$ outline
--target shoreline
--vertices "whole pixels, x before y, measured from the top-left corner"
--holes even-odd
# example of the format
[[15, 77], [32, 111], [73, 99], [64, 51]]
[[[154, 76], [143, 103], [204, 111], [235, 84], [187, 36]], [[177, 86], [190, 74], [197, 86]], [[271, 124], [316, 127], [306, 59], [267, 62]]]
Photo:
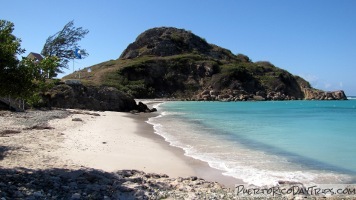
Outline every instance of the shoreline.
[[[225, 196], [233, 196], [234, 181], [232, 187], [228, 187], [221, 174], [201, 162], [184, 156], [182, 150], [172, 147], [161, 137], [153, 132], [153, 126], [145, 122], [151, 115], [142, 113], [135, 115], [129, 113], [109, 112], [102, 112], [67, 109], [69, 110], [31, 111], [22, 113], [0, 112], [0, 123], [4, 126], [0, 126], [0, 178], [0, 198], [11, 199], [59, 197], [63, 199], [79, 199], [84, 198], [107, 199], [106, 197], [117, 199], [165, 198], [169, 197], [186, 198], [194, 197], [198, 199], [219, 194]], [[208, 173], [205, 178], [203, 172]]]
[[[136, 114], [117, 112], [103, 112], [69, 109], [67, 110], [33, 111], [22, 113], [0, 112], [0, 121], [4, 126], [0, 128], [0, 132], [11, 130], [16, 132], [12, 134], [0, 135], [0, 142], [6, 145], [0, 145], [0, 167], [5, 168], [16, 168], [21, 167], [31, 169], [36, 169], [62, 168], [71, 169], [92, 168], [112, 172], [117, 170], [130, 169], [140, 170], [149, 173], [167, 174], [171, 178], [195, 176], [210, 181], [217, 182], [229, 188], [234, 188], [235, 184], [244, 183], [234, 178], [223, 175], [223, 171], [212, 168], [204, 162], [185, 155], [183, 149], [172, 146], [161, 136], [155, 133], [153, 126], [147, 122], [149, 118], [159, 115], [155, 113], [142, 113]], [[158, 102], [149, 102], [149, 107]], [[34, 128], [38, 126], [42, 129]]]
[[151, 124], [147, 123], [147, 120], [153, 115], [149, 113], [143, 113], [138, 116], [127, 116], [137, 121], [138, 128], [136, 133], [143, 137], [149, 138], [151, 140], [158, 142], [161, 147], [165, 150], [171, 152], [188, 165], [192, 170], [192, 174], [188, 174], [191, 176], [196, 176], [203, 179], [207, 181], [217, 182], [229, 188], [234, 189], [236, 184], [246, 184], [241, 180], [237, 179], [233, 177], [222, 175], [223, 171], [210, 167], [208, 163], [185, 155], [184, 149], [170, 145], [168, 141], [165, 140], [162, 136], [157, 134]]
[[[68, 136], [63, 142], [67, 152], [61, 152], [62, 158], [73, 161], [77, 165], [84, 167], [99, 169], [110, 172], [114, 172], [118, 170], [134, 169], [150, 173], [166, 174], [172, 178], [182, 177], [184, 178], [194, 176], [201, 178], [207, 181], [217, 182], [229, 188], [233, 189], [237, 183], [242, 185], [243, 181], [228, 176], [222, 175], [223, 171], [212, 168], [205, 162], [184, 155], [184, 150], [170, 145], [163, 137], [155, 133], [152, 125], [147, 122], [150, 117], [158, 116], [156, 113], [142, 113], [136, 114], [112, 112], [103, 112], [91, 123], [91, 118], [82, 120], [90, 122], [84, 124], [80, 127], [64, 131], [63, 133]], [[120, 124], [115, 125], [115, 121], [120, 121]], [[155, 102], [148, 103], [149, 106]], [[89, 137], [90, 141], [84, 138]], [[123, 128], [121, 124], [126, 124]], [[103, 129], [98, 126], [106, 127]], [[94, 133], [90, 130], [96, 130]], [[81, 141], [84, 144], [80, 145]]]
[[[206, 198], [225, 199], [240, 198], [235, 192], [235, 184], [239, 185], [246, 184], [236, 179], [223, 175], [222, 171], [212, 168], [205, 162], [184, 155], [184, 150], [170, 145], [163, 137], [155, 133], [152, 125], [146, 122], [149, 118], [158, 114], [152, 113], [144, 113], [136, 114], [112, 112], [102, 112], [79, 110], [53, 110], [51, 111], [31, 111], [23, 113], [0, 112], [0, 173], [0, 198], [11, 199], [44, 198], [79, 199], [157, 199], [164, 198], [202, 199]], [[304, 185], [299, 182], [281, 181], [278, 186], [287, 188]]]
[[[194, 172], [194, 176], [202, 178], [208, 181], [212, 181], [217, 182], [231, 189], [235, 189], [235, 185], [240, 184], [247, 184], [243, 180], [239, 179], [229, 176], [223, 175], [224, 171], [211, 167], [208, 163], [192, 157], [185, 155], [185, 151], [181, 148], [172, 145], [162, 136], [156, 133], [154, 129], [152, 124], [148, 123], [149, 118], [158, 116], [160, 114], [152, 113], [143, 113], [137, 118], [139, 121], [137, 125], [143, 127], [138, 129], [137, 133], [144, 137], [147, 137], [147, 134], [141, 134], [139, 130], [145, 130], [150, 129], [150, 133], [149, 138], [155, 140], [160, 141], [160, 143], [164, 149], [174, 152], [180, 159], [184, 160], [188, 165], [192, 167]], [[134, 99], [138, 102], [140, 101], [145, 104], [151, 108], [163, 103], [168, 102], [167, 99], [157, 99], [153, 100], [147, 99]], [[177, 101], [175, 100], [168, 100], [169, 101]]]

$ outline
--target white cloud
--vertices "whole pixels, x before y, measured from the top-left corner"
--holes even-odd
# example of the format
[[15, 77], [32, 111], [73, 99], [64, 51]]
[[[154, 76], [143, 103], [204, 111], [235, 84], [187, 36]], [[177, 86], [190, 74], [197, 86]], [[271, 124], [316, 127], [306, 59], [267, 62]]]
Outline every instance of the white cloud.
[[302, 77], [306, 80], [314, 87], [318, 87], [319, 81], [319, 77], [315, 75], [311, 74], [301, 74], [298, 76]]
[[324, 88], [327, 89], [331, 87], [333, 85], [329, 83], [324, 83]]
[[330, 82], [329, 80], [325, 80], [321, 79], [317, 76], [312, 74], [301, 74], [298, 76], [302, 77], [310, 83], [312, 87], [319, 89], [325, 90], [328, 91], [338, 90], [343, 89], [343, 82]]

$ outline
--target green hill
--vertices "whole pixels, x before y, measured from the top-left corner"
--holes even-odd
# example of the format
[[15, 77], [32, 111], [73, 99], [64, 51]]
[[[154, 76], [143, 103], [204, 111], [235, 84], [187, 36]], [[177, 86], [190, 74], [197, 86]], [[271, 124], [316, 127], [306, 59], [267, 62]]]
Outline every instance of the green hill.
[[[325, 92], [311, 88], [310, 84], [302, 78], [291, 74], [287, 71], [279, 68], [268, 62], [253, 62], [246, 56], [242, 54], [235, 55], [228, 50], [212, 44], [207, 43], [204, 39], [186, 30], [168, 27], [161, 27], [147, 30], [138, 36], [136, 40], [128, 46], [117, 60], [112, 60], [91, 66], [91, 73], [84, 69], [80, 72], [82, 81], [85, 85], [99, 85], [112, 86], [137, 98], [174, 98], [194, 100], [280, 100], [303, 99], [345, 99], [346, 97], [343, 91], [331, 92]], [[63, 79], [75, 79], [75, 74], [70, 74]]]

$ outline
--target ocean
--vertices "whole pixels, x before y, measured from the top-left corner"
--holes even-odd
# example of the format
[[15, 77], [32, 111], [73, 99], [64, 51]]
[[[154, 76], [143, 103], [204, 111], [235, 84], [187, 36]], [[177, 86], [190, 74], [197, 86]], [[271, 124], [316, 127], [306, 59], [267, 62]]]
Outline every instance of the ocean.
[[148, 123], [153, 125], [156, 133], [162, 136], [172, 145], [183, 149], [186, 155], [206, 162], [212, 167], [224, 171], [224, 175], [230, 176], [240, 179], [249, 184], [253, 184], [257, 186], [275, 185], [279, 181], [297, 181], [306, 184], [337, 184], [356, 183], [356, 100], [352, 99], [347, 101], [277, 101], [255, 102], [166, 102], [158, 105], [157, 108], [160, 115], [149, 119]]

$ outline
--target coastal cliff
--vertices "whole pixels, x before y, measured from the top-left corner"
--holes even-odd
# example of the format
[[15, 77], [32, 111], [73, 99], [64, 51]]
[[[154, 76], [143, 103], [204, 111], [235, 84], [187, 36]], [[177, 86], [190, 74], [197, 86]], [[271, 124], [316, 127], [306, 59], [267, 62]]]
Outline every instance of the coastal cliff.
[[[80, 71], [83, 83], [91, 85], [104, 85], [116, 88], [136, 98], [175, 98], [189, 100], [243, 101], [250, 100], [288, 100], [307, 99], [330, 100], [343, 100], [347, 99], [343, 91], [326, 92], [315, 89], [305, 80], [273, 65], [272, 63], [266, 61], [252, 62], [248, 56], [241, 54], [234, 55], [231, 51], [209, 43], [204, 39], [187, 30], [168, 27], [161, 27], [147, 30], [138, 36], [136, 40], [125, 49], [117, 60], [111, 60], [90, 67], [90, 73], [86, 68]], [[63, 78], [68, 79], [73, 78], [76, 74], [72, 74]]]

